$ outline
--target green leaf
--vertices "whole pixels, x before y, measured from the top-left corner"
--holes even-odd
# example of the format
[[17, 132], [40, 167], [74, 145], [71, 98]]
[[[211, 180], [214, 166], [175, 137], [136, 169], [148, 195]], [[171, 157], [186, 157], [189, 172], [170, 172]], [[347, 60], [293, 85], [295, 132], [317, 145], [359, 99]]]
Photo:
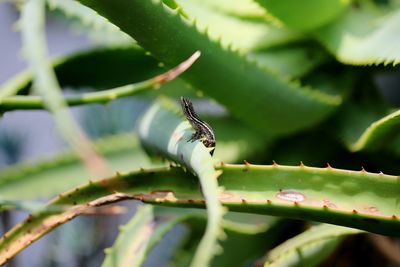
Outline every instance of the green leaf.
[[[174, 79], [192, 65], [195, 60], [199, 57], [200, 53], [194, 53], [191, 57], [174, 68], [153, 78], [137, 83], [97, 92], [93, 92], [67, 96], [63, 97], [62, 100], [65, 101], [68, 106], [82, 105], [96, 103], [107, 103], [112, 100], [127, 96], [129, 96], [153, 89], [157, 89], [162, 85]], [[0, 101], [0, 112], [21, 109], [42, 109], [46, 107], [46, 99], [41, 96], [9, 96], [11, 97], [6, 97]]]
[[[224, 251], [214, 258], [210, 266], [216, 266], [220, 267], [227, 266], [248, 266], [250, 262], [254, 262], [255, 260], [263, 255], [265, 251], [271, 249], [274, 243], [278, 241], [279, 236], [291, 226], [287, 222], [279, 220], [270, 220], [261, 226], [256, 224], [249, 223], [238, 223], [234, 221], [224, 219], [223, 226], [227, 237], [220, 243]], [[170, 264], [172, 266], [188, 266], [191, 258], [192, 258], [196, 247], [206, 226], [206, 217], [204, 213], [197, 213], [181, 221], [189, 230], [185, 237], [180, 247], [176, 252]], [[240, 214], [250, 220], [254, 215], [248, 214]]]
[[[46, 199], [69, 189], [75, 187], [88, 181], [89, 175], [80, 162], [76, 154], [71, 151], [60, 154], [47, 159], [43, 159], [39, 161], [19, 164], [1, 170], [0, 175], [0, 194], [5, 201], [30, 200], [39, 198]], [[218, 119], [213, 118], [210, 122], [214, 127], [218, 140], [218, 148], [215, 155], [227, 162], [236, 162], [240, 160], [252, 158], [256, 154], [260, 154], [266, 148], [269, 141], [262, 136], [252, 131], [243, 125], [234, 120]], [[126, 172], [141, 168], [147, 168], [159, 166], [165, 166], [165, 163], [159, 162], [151, 162], [142, 150], [136, 136], [132, 134], [120, 134], [96, 140], [95, 145], [96, 149], [103, 154], [113, 172]], [[62, 172], [62, 179], [57, 179]], [[46, 186], [39, 186], [45, 184]]]
[[320, 224], [322, 225], [315, 226], [288, 240], [278, 246], [269, 252], [264, 266], [278, 267], [279, 266], [316, 266], [322, 262], [328, 255], [330, 255], [343, 239], [345, 236], [355, 234], [362, 233], [362, 231], [350, 228], [341, 227], [332, 225]]
[[208, 221], [206, 230], [193, 259], [191, 266], [207, 266], [218, 249], [217, 243], [217, 239], [223, 236], [221, 224], [224, 211], [217, 197], [223, 189], [218, 187], [217, 178], [220, 173], [215, 171], [213, 164], [213, 160], [208, 150], [201, 141], [197, 140], [193, 142], [189, 141], [194, 132], [188, 121], [177, 115], [177, 107], [166, 99], [159, 101], [149, 108], [144, 115], [139, 126], [139, 135], [142, 143], [147, 150], [159, 155], [160, 154], [183, 165], [192, 171], [199, 179], [204, 197], [207, 204]]
[[33, 83], [35, 91], [43, 98], [44, 105], [52, 114], [57, 130], [65, 140], [77, 153], [87, 168], [94, 174], [98, 176], [104, 175], [107, 171], [107, 166], [103, 159], [94, 149], [93, 145], [75, 121], [63, 98], [61, 90], [54, 71], [52, 68], [48, 55], [45, 32], [45, 4], [44, 0], [31, 0], [23, 3], [21, 15], [21, 23], [23, 50], [24, 54], [28, 61], [31, 70], [33, 74]]
[[241, 18], [230, 16], [222, 11], [234, 12], [232, 9], [236, 10], [235, 5], [243, 7], [247, 6], [248, 1], [235, 1], [235, 3], [230, 3], [222, 10], [222, 5], [219, 1], [181, 0], [178, 2], [182, 9], [195, 20], [197, 29], [202, 32], [206, 32], [211, 40], [220, 42], [223, 47], [229, 47], [235, 50], [239, 50], [242, 54], [252, 50], [258, 50], [299, 40], [302, 36], [289, 30], [280, 28], [272, 24], [269, 24], [264, 21], [256, 20], [252, 19], [248, 20]]
[[[248, 212], [324, 222], [356, 228], [380, 234], [398, 236], [400, 232], [399, 207], [399, 185], [397, 176], [370, 173], [363, 171], [358, 172], [331, 168], [317, 168], [302, 166], [297, 167], [276, 165], [268, 166], [247, 165], [225, 165], [216, 169], [224, 172], [218, 179], [219, 184], [225, 188], [218, 196], [220, 201], [232, 211]], [[51, 202], [50, 205], [75, 205], [70, 209], [62, 213], [36, 212], [7, 233], [0, 240], [0, 265], [31, 243], [61, 224], [91, 209], [102, 205], [132, 198], [153, 204], [197, 208], [205, 206], [205, 200], [199, 188], [198, 179], [190, 173], [178, 168], [169, 167], [118, 175], [82, 186], [62, 194]]]
[[256, 3], [252, 0], [237, 0], [233, 2], [229, 0], [221, 0], [217, 1], [209, 0], [191, 0], [198, 5], [202, 5], [207, 6], [210, 10], [214, 10], [232, 16], [250, 20], [266, 20], [266, 14], [263, 8], [262, 8]]
[[[144, 50], [134, 46], [125, 47], [117, 46], [118, 47], [99, 48], [91, 49], [83, 52], [79, 52], [52, 60], [51, 64], [54, 69], [58, 81], [62, 87], [75, 88], [87, 87], [91, 88], [102, 89], [116, 87], [145, 80], [162, 73], [163, 69], [159, 66], [159, 62], [150, 56], [146, 54]], [[9, 96], [16, 94], [19, 92], [26, 94], [30, 89], [32, 81], [32, 75], [27, 71], [17, 75], [5, 83], [0, 90], [0, 99]], [[108, 67], [113, 65], [113, 69]]]
[[[347, 144], [350, 150], [354, 152], [358, 151], [367, 150], [375, 150], [383, 146], [388, 140], [392, 139], [398, 132], [400, 125], [400, 110], [398, 110], [370, 123], [367, 128], [364, 128], [361, 134], [352, 142], [348, 142]], [[349, 139], [345, 141], [350, 141]]]
[[139, 207], [132, 219], [125, 225], [120, 227], [120, 233], [113, 246], [105, 250], [106, 254], [102, 267], [130, 266], [134, 267], [137, 266], [141, 266], [145, 258], [145, 254], [147, 246], [151, 237], [155, 233], [153, 218], [153, 208], [149, 205], [146, 205]]
[[77, 1], [71, 0], [46, 0], [47, 3], [51, 10], [55, 9], [61, 11], [69, 20], [73, 19], [80, 24], [79, 30], [82, 31], [83, 26], [89, 34], [91, 36], [95, 39], [99, 40], [100, 39], [108, 43], [127, 44], [131, 44], [135, 41], [128, 35], [119, 30], [119, 28], [114, 25], [98, 14], [92, 10], [84, 6], [80, 5]]
[[354, 5], [349, 8], [345, 15], [335, 22], [324, 27], [315, 32], [316, 37], [320, 40], [337, 59], [343, 63], [355, 65], [390, 64], [394, 65], [400, 63], [400, 50], [397, 44], [400, 42], [400, 30], [398, 26], [400, 23], [400, 12], [397, 8], [391, 12], [387, 12], [371, 5], [361, 2], [360, 5]]
[[287, 27], [303, 31], [308, 31], [322, 26], [334, 20], [346, 9], [350, 2], [349, 0], [331, 0], [327, 1], [313, 0], [305, 0], [301, 1], [293, 0], [257, 0], [255, 1], [265, 8], [266, 8], [267, 12], [274, 16]]
[[[72, 152], [67, 152], [57, 156], [39, 161], [34, 164], [30, 163], [19, 164], [5, 169], [0, 172], [0, 195], [7, 200], [19, 200], [46, 199], [74, 187], [87, 182], [91, 178], [76, 154]], [[142, 168], [146, 168], [163, 165], [160, 163], [151, 163], [145, 154], [141, 149], [137, 137], [133, 135], [123, 134], [113, 136], [99, 140], [95, 143], [96, 149], [104, 155], [112, 170], [116, 172], [124, 172]], [[61, 173], [63, 178], [59, 178]]]
[[249, 58], [256, 60], [260, 64], [282, 75], [296, 78], [304, 76], [328, 60], [327, 54], [314, 45], [306, 43], [302, 43], [298, 44], [294, 44], [283, 46], [274, 47], [269, 49], [250, 53]]
[[198, 49], [202, 52], [202, 57], [181, 77], [189, 82], [195, 87], [224, 105], [234, 116], [266, 134], [277, 135], [292, 133], [311, 126], [326, 118], [341, 102], [341, 96], [334, 96], [306, 87], [302, 87], [297, 83], [284, 78], [249, 61], [245, 57], [221, 47], [219, 43], [211, 41], [206, 34], [201, 32], [189, 21], [180, 15], [179, 11], [172, 10], [160, 1], [101, 1], [81, 0], [114, 23], [137, 40], [140, 45], [151, 52], [156, 58], [168, 65], [174, 65]]

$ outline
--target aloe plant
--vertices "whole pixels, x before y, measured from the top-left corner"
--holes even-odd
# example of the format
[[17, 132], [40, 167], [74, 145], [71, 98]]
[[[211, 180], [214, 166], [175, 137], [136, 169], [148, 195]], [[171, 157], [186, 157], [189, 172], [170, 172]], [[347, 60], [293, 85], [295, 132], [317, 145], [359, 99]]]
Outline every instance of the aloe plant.
[[[392, 72], [400, 61], [399, 31], [400, 5], [395, 1], [257, 1], [142, 0], [96, 1], [90, 0], [27, 0], [21, 4], [20, 26], [23, 38], [23, 51], [30, 67], [4, 84], [0, 92], [0, 114], [17, 110], [46, 109], [52, 114], [61, 135], [71, 147], [71, 152], [33, 163], [18, 163], [0, 171], [0, 210], [23, 209], [31, 214], [3, 235], [0, 241], [0, 266], [37, 240], [68, 221], [85, 214], [105, 214], [114, 216], [122, 210], [118, 207], [105, 205], [125, 200], [145, 202], [126, 225], [122, 226], [114, 244], [105, 250], [104, 266], [140, 266], [151, 261], [157, 248], [175, 228], [183, 227], [175, 244], [164, 243], [170, 252], [162, 264], [170, 266], [246, 266], [250, 264], [269, 266], [314, 266], [322, 263], [340, 247], [343, 240], [350, 235], [375, 233], [396, 238], [400, 236], [399, 129], [399, 111], [384, 98], [374, 77], [383, 72]], [[122, 133], [91, 142], [70, 115], [68, 106], [81, 106], [95, 103], [104, 104], [126, 96], [153, 103], [142, 113], [134, 133]], [[96, 40], [102, 46], [53, 59], [48, 58], [45, 41], [44, 26], [46, 6], [60, 17]], [[202, 119], [212, 127], [216, 137], [215, 153], [211, 155], [202, 138], [192, 138], [195, 132], [177, 103], [181, 96], [190, 97]], [[67, 87], [76, 91], [73, 95], [62, 95], [62, 90]], [[197, 109], [203, 101], [211, 108]], [[82, 92], [81, 87], [94, 90]], [[50, 200], [45, 204], [39, 200]]]

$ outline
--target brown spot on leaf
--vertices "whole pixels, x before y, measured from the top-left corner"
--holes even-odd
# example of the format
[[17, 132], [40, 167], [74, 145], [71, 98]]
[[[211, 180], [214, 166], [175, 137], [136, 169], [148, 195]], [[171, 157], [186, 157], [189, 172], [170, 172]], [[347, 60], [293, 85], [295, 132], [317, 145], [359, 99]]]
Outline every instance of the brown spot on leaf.
[[235, 197], [233, 195], [233, 194], [223, 192], [221, 193], [220, 194], [219, 198], [222, 199], [227, 199]]
[[323, 200], [324, 204], [324, 205], [328, 206], [327, 207], [336, 209], [338, 207], [333, 203], [329, 201], [331, 200], [325, 199]]
[[303, 202], [305, 200], [305, 196], [302, 193], [294, 191], [283, 191], [279, 190], [281, 191], [276, 194], [276, 197], [282, 200], [289, 201], [297, 203]]
[[161, 195], [159, 194], [164, 195], [170, 193], [174, 193], [172, 194], [176, 193], [172, 190], [164, 189], [166, 190], [158, 190], [150, 192], [150, 194]]
[[376, 207], [372, 207], [374, 206], [370, 207], [366, 207], [365, 209], [366, 211], [371, 213], [375, 213], [379, 212], [379, 209]]

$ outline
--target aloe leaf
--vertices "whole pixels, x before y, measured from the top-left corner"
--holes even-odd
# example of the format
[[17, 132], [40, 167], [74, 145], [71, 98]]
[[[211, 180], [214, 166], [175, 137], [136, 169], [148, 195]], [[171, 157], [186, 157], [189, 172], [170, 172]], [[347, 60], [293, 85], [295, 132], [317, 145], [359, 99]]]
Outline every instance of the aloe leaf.
[[153, 220], [153, 208], [149, 204], [138, 208], [135, 214], [129, 222], [125, 225], [120, 227], [120, 233], [113, 246], [105, 250], [106, 254], [102, 267], [127, 266], [140, 266], [145, 258], [146, 248], [151, 236], [155, 233], [155, 226]]
[[378, 96], [376, 91], [372, 91], [367, 87], [365, 91], [364, 96], [358, 97], [358, 101], [350, 105], [345, 106], [336, 119], [339, 137], [351, 152], [364, 151], [390, 150], [390, 146], [386, 145], [398, 135], [400, 111], [390, 109], [384, 101]]
[[290, 239], [268, 252], [268, 254], [264, 266], [275, 266], [273, 267], [282, 266], [315, 266], [321, 263], [339, 244], [345, 236], [355, 234], [362, 233], [362, 231], [350, 228], [341, 227], [333, 225], [320, 224], [322, 225], [315, 226]]
[[[224, 252], [216, 256], [209, 266], [216, 266], [220, 267], [227, 266], [248, 266], [250, 262], [254, 262], [268, 250], [272, 248], [274, 243], [278, 241], [279, 235], [283, 234], [291, 225], [283, 221], [272, 220], [268, 223], [268, 227], [264, 227], [261, 231], [249, 232], [248, 227], [254, 228], [254, 225], [248, 224], [242, 224], [238, 227], [231, 227], [232, 222], [229, 220], [224, 220], [224, 230], [226, 233], [226, 238], [221, 243]], [[176, 252], [169, 266], [188, 266], [190, 261], [193, 256], [196, 246], [200, 239], [206, 225], [206, 218], [203, 213], [196, 217], [195, 216], [189, 217], [181, 223], [188, 227], [189, 231], [184, 241]]]
[[202, 56], [190, 70], [182, 75], [183, 79], [224, 105], [236, 117], [264, 133], [273, 135], [286, 134], [306, 128], [326, 118], [341, 102], [341, 96], [333, 96], [307, 87], [303, 88], [297, 82], [292, 82], [258, 66], [237, 53], [222, 48], [220, 44], [210, 40], [206, 34], [197, 30], [193, 23], [182, 17], [179, 11], [172, 10], [161, 1], [133, 1], [105, 2], [82, 0], [82, 2], [91, 7], [136, 39], [138, 43], [167, 65], [174, 65], [183, 58], [197, 50], [202, 51]]
[[316, 37], [320, 40], [337, 59], [343, 63], [355, 65], [390, 64], [394, 65], [400, 63], [400, 50], [398, 47], [400, 32], [398, 25], [400, 24], [400, 12], [397, 8], [391, 12], [387, 12], [371, 5], [372, 4], [360, 3], [360, 5], [354, 5], [349, 8], [345, 15], [335, 22], [324, 27], [315, 32]]
[[[159, 62], [145, 53], [143, 49], [133, 46], [124, 47], [119, 46], [91, 49], [86, 51], [75, 53], [52, 60], [51, 64], [56, 74], [57, 79], [62, 87], [74, 88], [89, 87], [99, 89], [117, 87], [132, 83], [136, 83], [145, 80], [162, 73], [163, 69], [159, 66]], [[32, 80], [32, 75], [28, 70], [17, 75], [2, 85], [0, 92], [0, 99], [20, 93], [27, 93], [31, 86]], [[109, 68], [112, 64], [113, 68]]]
[[[180, 5], [196, 22], [196, 27], [201, 31], [206, 31], [211, 40], [221, 42], [222, 46], [238, 50], [242, 53], [247, 53], [250, 51], [256, 51], [251, 53], [249, 59], [254, 61], [270, 70], [278, 72], [281, 76], [300, 77], [327, 59], [327, 54], [315, 46], [306, 44], [289, 44], [295, 41], [297, 42], [305, 38], [299, 34], [289, 30], [264, 21], [248, 20], [241, 18], [234, 17], [224, 14], [223, 10], [219, 10], [218, 6], [222, 9], [222, 4], [218, 2], [191, 0], [189, 1], [178, 1]], [[230, 10], [236, 5], [245, 7], [248, 1], [235, 1], [235, 4], [226, 5], [226, 9]]]
[[350, 2], [349, 0], [333, 0], [329, 1], [309, 0], [304, 0], [300, 2], [295, 0], [287, 0], [283, 1], [277, 0], [256, 0], [262, 7], [266, 8], [267, 12], [274, 16], [287, 27], [303, 31], [309, 31], [320, 27], [332, 21], [340, 15], [346, 8]]
[[[283, 227], [277, 227], [277, 220], [269, 218], [268, 222], [247, 223], [239, 222], [229, 219], [223, 219], [223, 227], [227, 234], [227, 238], [221, 244], [227, 257], [229, 257], [231, 262], [239, 260], [243, 261], [247, 260], [249, 255], [253, 255], [260, 256], [272, 242], [273, 233], [279, 234], [278, 228], [283, 230]], [[147, 242], [143, 243], [144, 255], [141, 259], [136, 261], [138, 264], [147, 257], [156, 246], [173, 228], [179, 224], [187, 226], [190, 232], [186, 238], [187, 242], [193, 243], [193, 248], [197, 245], [206, 226], [207, 222], [207, 214], [201, 210], [169, 208], [163, 207], [154, 207], [155, 222], [151, 226], [151, 234], [148, 238]], [[111, 261], [110, 257], [121, 259], [131, 256], [133, 249], [130, 248], [137, 243], [135, 226], [130, 222], [136, 220], [136, 213], [129, 223], [122, 227], [116, 242], [112, 247], [106, 250], [106, 259], [102, 266], [109, 266]], [[239, 241], [248, 241], [252, 243], [245, 249], [235, 255], [230, 254], [228, 250], [233, 249], [233, 246]], [[218, 259], [223, 256], [219, 254], [213, 262], [211, 266], [226, 266], [227, 259], [222, 260]], [[272, 241], [269, 242], [264, 242], [267, 237]], [[179, 258], [179, 249], [175, 256]], [[224, 262], [224, 265], [218, 265], [218, 262]], [[187, 247], [188, 243], [181, 245]], [[121, 252], [117, 258], [116, 255], [119, 252]], [[114, 266], [126, 266], [117, 264]], [[282, 226], [286, 224], [279, 223]], [[175, 264], [177, 259], [174, 259]]]
[[[225, 188], [218, 196], [221, 203], [233, 211], [248, 212], [323, 222], [345, 226], [385, 235], [399, 236], [400, 231], [399, 210], [399, 176], [369, 173], [365, 171], [354, 171], [335, 169], [331, 167], [323, 168], [283, 166], [275, 164], [271, 166], [243, 165], [225, 165], [216, 169], [224, 171], [218, 179], [219, 184]], [[51, 205], [74, 205], [74, 210], [61, 213], [34, 213], [7, 233], [0, 240], [0, 264], [2, 264], [31, 243], [61, 224], [86, 211], [82, 208], [92, 207], [131, 198], [158, 205], [205, 208], [205, 201], [198, 184], [198, 179], [189, 172], [185, 172], [181, 169], [169, 167], [125, 174], [120, 173], [113, 177], [90, 183], [62, 194], [51, 202]]]
[[[46, 158], [35, 162], [20, 163], [1, 170], [0, 173], [0, 194], [4, 200], [13, 201], [19, 200], [46, 199], [88, 181], [88, 173], [80, 162], [78, 156], [71, 151], [62, 153], [47, 159]], [[215, 155], [227, 162], [234, 163], [244, 158], [250, 159], [264, 151], [270, 141], [234, 120], [213, 118], [215, 119], [208, 120], [213, 125], [218, 138], [218, 149]], [[147, 168], [161, 166], [165, 166], [164, 162], [151, 162], [142, 150], [136, 135], [130, 134], [118, 134], [113, 136], [103, 138], [94, 142], [96, 148], [106, 158], [111, 170], [115, 172], [126, 172], [141, 168]], [[63, 179], [56, 179], [61, 172]], [[40, 185], [45, 184], [45, 187]]]
[[265, 66], [269, 69], [286, 76], [297, 78], [301, 77], [309, 73], [320, 65], [328, 61], [328, 57], [327, 54], [314, 45], [305, 43], [300, 43], [274, 47], [264, 50], [254, 52], [249, 54], [249, 58], [256, 60], [258, 64]]
[[390, 136], [398, 133], [400, 122], [400, 109], [379, 119], [374, 121], [360, 134], [356, 140], [348, 144], [350, 150], [354, 152], [364, 150], [375, 150], [385, 144]]
[[92, 10], [86, 7], [81, 5], [77, 2], [72, 0], [46, 0], [47, 3], [51, 10], [58, 10], [62, 12], [68, 20], [74, 19], [79, 22], [80, 28], [84, 27], [91, 36], [98, 40], [98, 39], [105, 40], [109, 43], [114, 44], [131, 44], [135, 42], [130, 36], [119, 30], [119, 28], [107, 21], [104, 17], [100, 16]]
[[207, 266], [212, 257], [217, 249], [217, 239], [223, 235], [221, 223], [224, 212], [223, 208], [219, 202], [218, 197], [222, 189], [218, 187], [216, 178], [221, 174], [215, 170], [213, 164], [213, 160], [208, 150], [201, 141], [197, 140], [193, 142], [189, 141], [194, 132], [188, 121], [184, 120], [181, 116], [177, 115], [177, 107], [166, 99], [163, 99], [151, 106], [148, 111], [144, 114], [139, 126], [139, 135], [142, 143], [147, 150], [157, 154], [160, 154], [179, 163], [193, 171], [199, 179], [204, 197], [207, 204], [208, 221], [204, 236], [201, 241], [191, 264], [191, 266]]
[[[226, 189], [219, 197], [220, 201], [232, 210], [318, 221], [347, 226], [382, 234], [397, 236], [399, 232], [398, 177], [382, 174], [375, 174], [364, 171], [352, 171], [329, 168], [318, 168], [302, 166], [297, 167], [276, 165], [267, 166], [253, 165], [226, 165], [216, 168], [224, 171], [217, 181]], [[152, 172], [140, 180], [140, 174], [125, 175], [121, 174], [111, 179], [109, 183], [120, 185], [116, 189], [149, 203], [190, 207], [204, 207], [204, 200], [200, 192], [195, 178], [189, 173], [185, 174], [175, 169]], [[99, 197], [110, 191], [101, 190], [100, 183], [78, 189], [80, 193], [84, 191]], [[64, 204], [71, 204], [77, 196], [73, 195], [62, 200]], [[131, 184], [132, 188], [127, 187]]]
[[[22, 163], [3, 169], [0, 173], [0, 194], [3, 199], [10, 201], [41, 199], [47, 199], [71, 188], [75, 187], [88, 181], [89, 174], [81, 163], [78, 156], [72, 152], [66, 152], [48, 159], [44, 159], [35, 163]], [[152, 163], [141, 149], [138, 139], [135, 135], [127, 134], [121, 134], [115, 136], [104, 138], [95, 142], [96, 149], [102, 153], [107, 160], [112, 171], [117, 171], [124, 172], [135, 169], [162, 166], [162, 163]], [[58, 179], [60, 173], [62, 173], [62, 179]]]
[[21, 22], [23, 46], [23, 50], [33, 74], [34, 88], [37, 93], [42, 96], [46, 107], [52, 114], [57, 129], [65, 140], [78, 154], [85, 165], [93, 174], [100, 177], [108, 171], [106, 162], [94, 149], [93, 145], [75, 121], [66, 105], [61, 93], [61, 89], [59, 85], [53, 69], [52, 69], [48, 55], [44, 27], [45, 29], [45, 4], [44, 0], [32, 0], [24, 3], [22, 7], [21, 18]]
[[[181, 8], [196, 21], [196, 27], [201, 31], [206, 31], [210, 39], [214, 41], [220, 41], [223, 47], [230, 47], [243, 53], [254, 50], [264, 49], [273, 46], [280, 45], [299, 40], [303, 36], [289, 30], [280, 28], [272, 24], [269, 24], [264, 21], [248, 20], [231, 16], [217, 9], [219, 5], [222, 8], [220, 3], [208, 1], [191, 0], [189, 1], [178, 1]], [[236, 9], [234, 5], [245, 6], [244, 1], [240, 4], [235, 2], [227, 5], [226, 9]]]
[[206, 0], [202, 1], [198, 0], [191, 0], [195, 3], [200, 5], [201, 4], [206, 5], [210, 9], [233, 16], [238, 17], [243, 19], [256, 20], [265, 20], [266, 14], [265, 10], [252, 0], [238, 0], [233, 2], [229, 0], [218, 0], [220, 1]]
[[[161, 85], [174, 79], [191, 66], [196, 59], [200, 56], [200, 53], [194, 53], [191, 57], [174, 68], [162, 74], [142, 82], [123, 86], [111, 89], [75, 95], [67, 96], [63, 97], [63, 101], [69, 106], [81, 105], [95, 103], [105, 103], [122, 97], [134, 95], [147, 90], [154, 89], [158, 89]], [[41, 109], [46, 107], [46, 103], [44, 98], [40, 96], [10, 96], [1, 100], [0, 105], [0, 111], [7, 111], [19, 109]]]

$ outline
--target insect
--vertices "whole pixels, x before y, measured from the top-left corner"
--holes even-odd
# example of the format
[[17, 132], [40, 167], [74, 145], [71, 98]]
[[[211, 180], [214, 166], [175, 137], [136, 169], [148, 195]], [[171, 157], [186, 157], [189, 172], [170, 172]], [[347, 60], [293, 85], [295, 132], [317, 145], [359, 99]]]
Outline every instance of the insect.
[[200, 140], [206, 147], [210, 149], [210, 154], [213, 155], [215, 148], [216, 144], [215, 140], [215, 136], [211, 127], [205, 122], [198, 117], [194, 110], [192, 102], [186, 97], [181, 97], [181, 104], [183, 112], [191, 125], [196, 131], [189, 140], [190, 141]]

